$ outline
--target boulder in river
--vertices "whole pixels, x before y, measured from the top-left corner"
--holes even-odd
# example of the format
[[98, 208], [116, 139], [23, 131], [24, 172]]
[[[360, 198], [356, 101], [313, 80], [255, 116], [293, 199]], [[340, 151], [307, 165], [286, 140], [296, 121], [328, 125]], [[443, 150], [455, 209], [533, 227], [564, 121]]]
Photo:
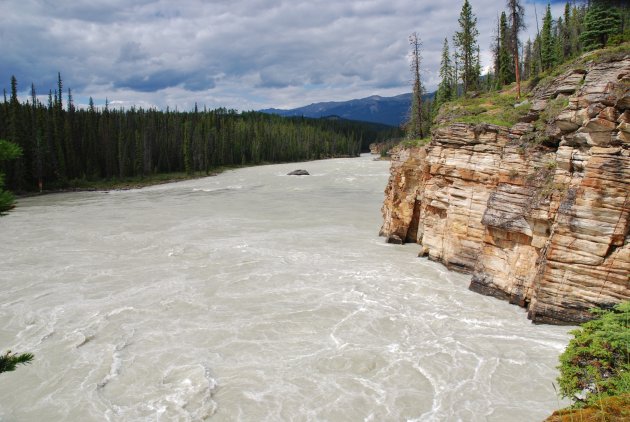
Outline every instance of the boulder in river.
[[301, 169], [297, 169], [297, 170], [292, 171], [287, 174], [288, 175], [296, 175], [300, 176], [305, 175], [310, 175], [310, 173], [306, 170]]

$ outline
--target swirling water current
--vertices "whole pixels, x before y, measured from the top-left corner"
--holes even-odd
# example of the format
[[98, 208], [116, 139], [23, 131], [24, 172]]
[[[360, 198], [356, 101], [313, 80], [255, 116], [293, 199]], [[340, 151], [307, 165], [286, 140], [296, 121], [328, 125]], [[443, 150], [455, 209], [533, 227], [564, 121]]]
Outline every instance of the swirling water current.
[[[68, 193], [21, 199], [16, 209], [0, 220], [0, 348], [36, 354], [34, 363], [0, 376], [0, 421], [540, 421], [559, 406], [552, 384], [556, 376], [557, 358], [569, 340], [568, 327], [532, 326], [521, 308], [467, 291], [469, 277], [447, 271], [440, 264], [417, 258], [418, 245], [390, 246], [377, 236], [381, 220], [380, 209], [390, 164], [366, 157], [245, 168], [206, 178], [127, 191]], [[295, 168], [307, 168], [311, 176], [286, 176]]]

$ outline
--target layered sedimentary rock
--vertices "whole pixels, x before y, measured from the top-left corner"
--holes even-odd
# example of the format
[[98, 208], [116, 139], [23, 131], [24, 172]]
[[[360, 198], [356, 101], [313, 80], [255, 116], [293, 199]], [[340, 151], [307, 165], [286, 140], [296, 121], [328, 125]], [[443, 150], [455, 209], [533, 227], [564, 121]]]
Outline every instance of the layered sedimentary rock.
[[604, 63], [589, 63], [582, 68], [573, 69], [533, 91], [529, 114], [511, 128], [486, 124], [476, 125], [457, 123], [435, 129], [430, 145], [424, 148], [400, 149], [392, 154], [391, 176], [386, 190], [381, 233], [392, 243], [415, 242], [421, 244], [421, 254], [443, 263], [451, 269], [472, 273], [471, 290], [498, 297], [528, 308], [528, 315], [534, 322], [557, 323], [578, 323], [590, 318], [589, 308], [606, 307], [630, 298], [630, 55]]

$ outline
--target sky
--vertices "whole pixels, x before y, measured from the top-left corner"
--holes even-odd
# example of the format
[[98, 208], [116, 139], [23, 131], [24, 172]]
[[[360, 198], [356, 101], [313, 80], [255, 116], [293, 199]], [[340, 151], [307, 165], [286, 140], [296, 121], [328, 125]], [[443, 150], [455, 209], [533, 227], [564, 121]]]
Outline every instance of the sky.
[[[199, 107], [256, 110], [269, 107], [292, 108], [323, 101], [342, 101], [374, 95], [391, 96], [411, 91], [408, 36], [416, 31], [423, 43], [421, 76], [428, 92], [435, 90], [439, 81], [440, 56], [444, 38], [451, 40], [456, 30], [463, 0], [81, 0], [0, 0], [0, 86], [10, 93], [10, 76], [16, 76], [21, 98], [26, 98], [32, 83], [43, 100], [56, 85], [58, 71], [64, 82], [64, 98], [71, 87], [75, 105], [86, 105], [90, 96], [98, 106], [108, 101], [111, 107], [132, 107], [189, 110], [197, 103]], [[504, 0], [469, 0], [478, 21], [482, 66], [491, 65], [490, 47], [498, 14], [505, 4]], [[536, 35], [533, 0], [524, 0], [527, 28], [520, 38]], [[565, 1], [553, 1], [552, 8], [553, 17], [561, 16]], [[535, 0], [539, 21], [548, 2]]]

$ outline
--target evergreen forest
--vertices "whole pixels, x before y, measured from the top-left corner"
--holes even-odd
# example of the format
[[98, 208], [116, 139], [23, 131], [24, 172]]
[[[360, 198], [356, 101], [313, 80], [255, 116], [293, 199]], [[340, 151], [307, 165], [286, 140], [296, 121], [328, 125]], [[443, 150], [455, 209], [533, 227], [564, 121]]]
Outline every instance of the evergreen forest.
[[533, 10], [537, 20], [536, 36], [523, 42], [519, 37], [525, 28], [525, 11], [522, 0], [505, 0], [505, 11], [499, 10], [490, 48], [493, 55], [492, 66], [488, 73], [481, 75], [480, 50], [478, 39], [477, 18], [469, 0], [463, 0], [458, 20], [458, 27], [451, 39], [444, 37], [440, 63], [438, 88], [432, 101], [421, 101], [425, 90], [419, 70], [421, 59], [421, 41], [414, 32], [410, 38], [411, 69], [413, 84], [413, 103], [405, 129], [407, 140], [417, 140], [428, 135], [441, 106], [459, 98], [473, 98], [482, 93], [499, 91], [516, 82], [516, 100], [521, 98], [521, 81], [530, 81], [526, 87], [530, 89], [546, 76], [554, 72], [562, 64], [592, 50], [619, 45], [630, 41], [630, 3], [626, 0], [605, 0], [567, 1], [560, 16], [552, 16], [550, 2], [544, 10]]
[[122, 180], [166, 173], [209, 174], [218, 167], [300, 161], [336, 157], [353, 157], [368, 149], [369, 143], [398, 136], [398, 128], [378, 124], [352, 121], [332, 117], [317, 119], [298, 117], [283, 117], [256, 112], [239, 112], [222, 108], [211, 110], [195, 108], [191, 111], [181, 111], [134, 108], [128, 109], [113, 109], [107, 106], [96, 108], [91, 98], [88, 107], [75, 107], [70, 88], [64, 98], [62, 77], [58, 74], [58, 86], [49, 92], [46, 105], [39, 100], [32, 85], [30, 100], [19, 102], [16, 77], [11, 79], [11, 92], [0, 105], [0, 138], [19, 146], [22, 154], [17, 158], [0, 162], [0, 172], [5, 174], [6, 189], [21, 192], [68, 188], [83, 180]]

